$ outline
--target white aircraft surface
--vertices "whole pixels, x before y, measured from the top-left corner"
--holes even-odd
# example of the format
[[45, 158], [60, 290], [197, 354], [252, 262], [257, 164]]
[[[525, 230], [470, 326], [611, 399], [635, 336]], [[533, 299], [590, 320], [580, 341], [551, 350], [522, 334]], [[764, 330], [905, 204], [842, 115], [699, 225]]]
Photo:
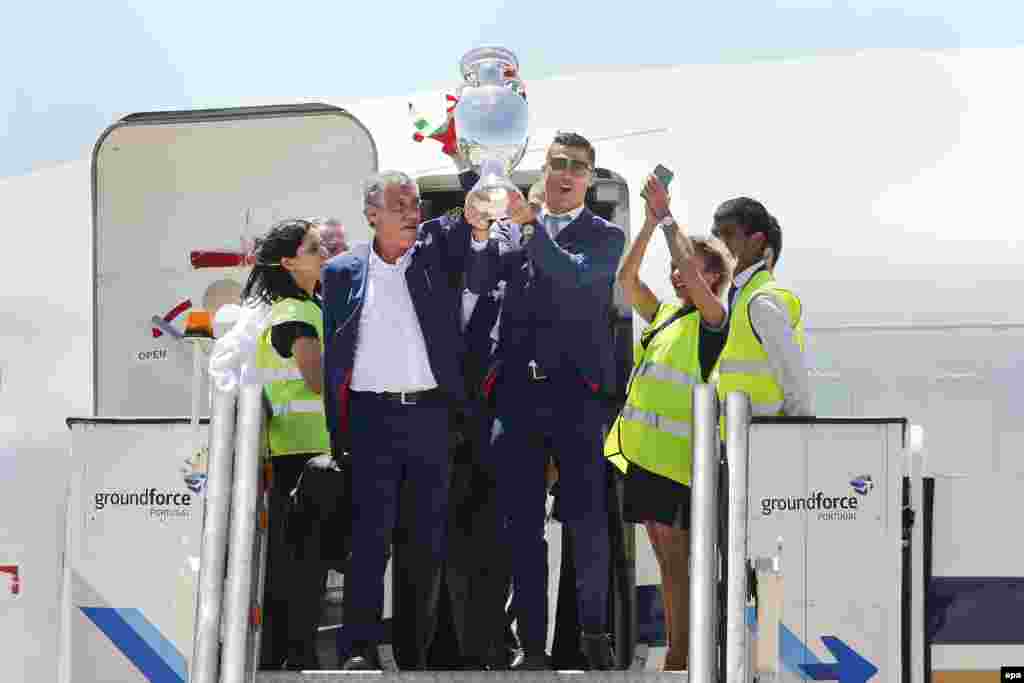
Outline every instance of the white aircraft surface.
[[[532, 82], [528, 62], [521, 65], [529, 96], [531, 142], [516, 177], [529, 181], [556, 129], [577, 131], [595, 143], [598, 166], [609, 172], [597, 199], [613, 202], [616, 220], [634, 229], [643, 222], [642, 181], [658, 162], [674, 171], [672, 212], [695, 234], [707, 233], [717, 203], [740, 194], [761, 200], [781, 223], [785, 242], [775, 276], [799, 293], [805, 309], [817, 415], [906, 417], [925, 428], [928, 473], [935, 478], [934, 577], [1023, 577], [1024, 552], [998, 524], [1014, 524], [1024, 471], [1024, 316], [1021, 306], [1024, 215], [1018, 205], [1024, 97], [1016, 85], [1024, 68], [1024, 48], [952, 51], [875, 50], [840, 56], [738, 65], [701, 65], [586, 73]], [[239, 145], [231, 156], [211, 160], [207, 176], [166, 179], [152, 163], [169, 127], [117, 127], [98, 148], [97, 179], [91, 158], [0, 181], [5, 261], [0, 273], [0, 491], [0, 565], [18, 566], [19, 591], [0, 584], [0, 639], [4, 644], [3, 681], [55, 681], [66, 499], [73, 465], [66, 417], [187, 415], [191, 359], [166, 333], [154, 337], [152, 318], [169, 315], [168, 325], [181, 329], [184, 310], [168, 315], [185, 300], [195, 307], [213, 277], [188, 265], [188, 249], [230, 249], [287, 215], [337, 215], [354, 243], [370, 237], [360, 211], [356, 170], [396, 168], [418, 176], [425, 195], [457, 189], [454, 168], [435, 141], [413, 142], [408, 103], [439, 123], [444, 114], [444, 91], [370, 100], [322, 101], [347, 111], [369, 132], [352, 157], [337, 157], [337, 188], [318, 187], [268, 204], [240, 203], [221, 213], [176, 213], [176, 205], [129, 204], [139, 186], [171, 182], [179, 198], [230, 192], [232, 174], [262, 160], [277, 158], [273, 178], [284, 178], [290, 152], [309, 148], [293, 130], [266, 137], [260, 154]], [[1024, 638], [1011, 634], [1003, 644], [932, 644], [932, 671], [998, 671], [1000, 664], [1024, 664]], [[640, 275], [660, 297], [671, 297], [666, 246], [656, 238]], [[174, 138], [175, 149], [199, 156], [198, 140], [231, 123], [198, 125], [195, 141]], [[656, 566], [638, 566], [637, 584], [658, 583]], [[244, 283], [244, 270], [234, 269], [216, 276]], [[100, 188], [94, 225], [93, 180]], [[308, 169], [329, 175], [335, 167]]]

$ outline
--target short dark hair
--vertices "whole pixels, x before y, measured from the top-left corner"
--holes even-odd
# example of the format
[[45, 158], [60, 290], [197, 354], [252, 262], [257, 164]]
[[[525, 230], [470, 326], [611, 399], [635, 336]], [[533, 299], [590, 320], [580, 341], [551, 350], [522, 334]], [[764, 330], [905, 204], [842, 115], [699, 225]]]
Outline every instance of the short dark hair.
[[553, 139], [552, 144], [559, 144], [568, 147], [582, 148], [587, 152], [591, 166], [596, 166], [596, 153], [594, 148], [590, 142], [586, 138], [579, 134], [574, 132], [558, 131]]
[[781, 227], [775, 217], [769, 213], [763, 204], [758, 201], [748, 197], [738, 197], [723, 202], [715, 211], [713, 220], [714, 228], [713, 232], [717, 234], [719, 226], [729, 223], [735, 224], [743, 228], [747, 236], [759, 232], [765, 233], [767, 245], [772, 247], [774, 252], [774, 261], [777, 265], [780, 258], [782, 249], [782, 234]]

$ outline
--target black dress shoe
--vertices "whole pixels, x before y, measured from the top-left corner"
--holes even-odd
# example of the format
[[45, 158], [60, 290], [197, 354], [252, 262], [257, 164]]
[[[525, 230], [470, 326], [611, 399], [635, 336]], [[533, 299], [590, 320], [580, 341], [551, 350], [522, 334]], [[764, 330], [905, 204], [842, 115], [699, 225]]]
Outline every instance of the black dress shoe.
[[281, 668], [289, 671], [316, 670], [320, 669], [318, 659], [315, 653], [300, 650], [296, 649], [289, 653], [287, 658]]
[[341, 670], [348, 671], [380, 671], [382, 668], [378, 657], [373, 649], [368, 648], [359, 650], [342, 664]]
[[551, 666], [547, 655], [543, 653], [530, 653], [520, 650], [515, 655], [509, 669], [515, 671], [542, 671], [551, 670]]
[[590, 670], [611, 670], [615, 668], [611, 647], [610, 635], [604, 634], [592, 634], [582, 633], [581, 638], [581, 649], [587, 661]]

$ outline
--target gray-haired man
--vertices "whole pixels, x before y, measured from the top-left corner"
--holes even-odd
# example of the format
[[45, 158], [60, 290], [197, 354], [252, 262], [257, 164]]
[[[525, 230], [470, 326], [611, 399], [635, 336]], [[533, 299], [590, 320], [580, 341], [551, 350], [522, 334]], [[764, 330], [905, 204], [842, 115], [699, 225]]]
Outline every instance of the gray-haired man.
[[[474, 255], [483, 253], [470, 248], [471, 225], [442, 217], [422, 224], [417, 184], [404, 173], [388, 172], [372, 177], [364, 189], [365, 216], [375, 235], [371, 243], [359, 245], [327, 262], [322, 273], [325, 332], [325, 394], [327, 419], [334, 452], [350, 451], [352, 487], [352, 556], [346, 579], [344, 611], [347, 631], [354, 644], [354, 655], [345, 665], [346, 669], [378, 669], [376, 646], [384, 636], [379, 619], [384, 597], [383, 578], [393, 534], [398, 530], [418, 572], [415, 603], [403, 611], [416, 626], [414, 640], [401, 656], [403, 668], [424, 668], [426, 652], [433, 635], [432, 617], [447, 517], [449, 474], [449, 428], [452, 409], [465, 401], [458, 316], [463, 272], [471, 291], [483, 291], [473, 276]], [[399, 529], [399, 507], [405, 528]], [[476, 239], [486, 240], [485, 230]]]

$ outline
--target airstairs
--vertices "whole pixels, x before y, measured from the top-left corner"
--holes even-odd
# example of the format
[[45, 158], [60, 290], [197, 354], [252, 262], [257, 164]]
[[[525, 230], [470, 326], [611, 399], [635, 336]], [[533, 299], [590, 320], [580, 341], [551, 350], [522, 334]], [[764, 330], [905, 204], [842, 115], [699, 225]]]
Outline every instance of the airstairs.
[[[743, 393], [730, 394], [722, 407], [711, 385], [697, 385], [694, 390], [691, 544], [689, 673], [645, 671], [645, 645], [638, 644], [632, 665], [616, 672], [524, 672], [380, 671], [374, 680], [428, 681], [519, 681], [562, 680], [574, 674], [596, 681], [642, 680], [705, 683], [801, 680], [838, 671], [848, 663], [838, 654], [834, 665], [816, 656], [818, 632], [856, 644], [867, 663], [862, 669], [842, 669], [843, 680], [906, 681], [904, 663], [915, 652], [906, 645], [864, 653], [874, 641], [842, 629], [842, 620], [809, 611], [808, 586], [816, 579], [807, 552], [817, 541], [815, 524], [840, 532], [854, 529], [853, 522], [842, 522], [838, 514], [862, 513], [865, 524], [891, 517], [904, 520], [884, 523], [879, 542], [898, 558], [890, 564], [897, 573], [910, 541], [904, 474], [912, 474], [906, 454], [906, 420], [794, 419], [752, 417], [750, 399]], [[297, 672], [257, 671], [266, 529], [265, 494], [261, 482], [265, 422], [260, 387], [242, 385], [235, 394], [213, 391], [208, 489], [203, 532], [190, 683], [295, 683], [347, 681], [359, 673], [336, 671]], [[802, 492], [818, 487], [809, 471], [820, 469], [814, 448], [838, 448], [837, 443], [860, 439], [859, 452], [877, 441], [882, 452], [875, 478], [898, 482], [897, 491], [886, 487], [885, 497], [869, 509], [870, 497], [845, 490], [841, 496], [808, 493], [802, 522], [794, 518], [786, 539], [775, 524], [788, 524], [769, 494], [756, 501], [751, 482], [769, 479], [764, 462], [776, 457], [781, 478], [800, 479], [786, 474], [783, 453], [791, 453], [804, 470], [798, 489]], [[882, 640], [901, 643], [920, 613], [919, 586], [899, 588], [898, 574], [895, 593], [881, 586], [873, 601], [882, 605]], [[727, 481], [720, 481], [719, 411], [725, 410]], [[785, 662], [783, 656], [794, 637], [806, 644], [805, 663]], [[721, 525], [721, 494], [727, 492], [727, 526]], [[774, 450], [749, 457], [754, 438], [757, 447]], [[781, 481], [759, 483], [788, 493]], [[900, 608], [901, 593], [919, 599]], [[885, 430], [894, 425], [899, 433], [895, 443]], [[781, 423], [805, 436], [782, 433]], [[805, 675], [793, 677], [797, 668], [806, 666]], [[722, 601], [720, 579], [724, 579], [726, 600]], [[860, 570], [851, 566], [851, 578]]]

